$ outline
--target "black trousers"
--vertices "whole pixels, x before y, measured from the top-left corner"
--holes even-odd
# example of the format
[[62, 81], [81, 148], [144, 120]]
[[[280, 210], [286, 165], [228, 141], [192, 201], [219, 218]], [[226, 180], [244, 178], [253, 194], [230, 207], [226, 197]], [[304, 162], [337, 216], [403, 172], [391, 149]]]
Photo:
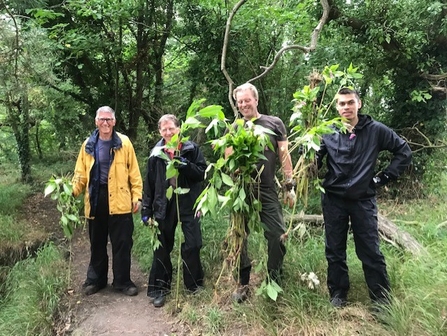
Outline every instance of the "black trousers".
[[346, 298], [350, 286], [346, 258], [347, 237], [350, 220], [355, 246], [355, 251], [362, 264], [364, 275], [369, 291], [370, 298], [375, 301], [388, 298], [388, 294], [390, 289], [390, 285], [385, 263], [385, 259], [379, 248], [378, 220], [377, 215], [377, 207], [375, 198], [364, 200], [355, 200], [343, 199], [330, 194], [322, 194], [322, 206], [325, 225], [325, 251], [328, 264], [328, 273], [327, 284], [329, 291], [331, 297], [340, 296], [338, 297]]
[[[171, 288], [173, 268], [170, 255], [173, 249], [175, 241], [175, 234], [178, 222], [175, 196], [168, 202], [165, 220], [157, 220], [160, 231], [158, 238], [161, 244], [154, 252], [152, 265], [149, 276], [147, 293], [150, 297], [153, 292], [161, 290], [165, 292], [169, 292]], [[199, 218], [195, 217], [192, 214], [187, 216], [182, 216], [181, 221], [181, 227], [184, 237], [184, 242], [181, 243], [181, 253], [184, 285], [189, 290], [193, 291], [203, 285], [204, 274], [200, 258], [200, 252], [202, 245], [202, 237]]]
[[[260, 217], [261, 223], [258, 225], [263, 225], [264, 229], [264, 237], [266, 238], [268, 246], [268, 254], [267, 269], [272, 280], [278, 281], [282, 273], [282, 268], [284, 257], [286, 253], [286, 248], [280, 238], [285, 233], [285, 229], [282, 208], [275, 188], [265, 188], [261, 187], [259, 197], [262, 204], [262, 209], [260, 213]], [[246, 226], [247, 237], [244, 239], [241, 252], [240, 261], [239, 284], [244, 285], [249, 284], [251, 267], [251, 261], [248, 255], [248, 247], [247, 240], [249, 229], [247, 225]]]
[[130, 278], [131, 256], [131, 251], [133, 244], [132, 236], [134, 229], [132, 214], [109, 215], [108, 196], [107, 186], [102, 186], [100, 189], [97, 209], [95, 218], [89, 221], [89, 227], [90, 249], [91, 255], [87, 273], [86, 285], [94, 284], [100, 287], [106, 287], [108, 280], [108, 264], [109, 260], [107, 250], [108, 237], [110, 237], [112, 248], [112, 253], [113, 287], [117, 289], [123, 289], [131, 285], [134, 285]]

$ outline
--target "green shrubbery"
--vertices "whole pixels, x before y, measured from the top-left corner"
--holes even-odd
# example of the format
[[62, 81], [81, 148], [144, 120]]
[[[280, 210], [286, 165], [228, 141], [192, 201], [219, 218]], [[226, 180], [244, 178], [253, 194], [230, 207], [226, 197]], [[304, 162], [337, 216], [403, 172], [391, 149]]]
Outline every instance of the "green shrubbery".
[[53, 327], [53, 319], [55, 314], [58, 310], [59, 301], [68, 283], [67, 271], [66, 264], [61, 251], [58, 247], [52, 244], [48, 244], [39, 250], [35, 258], [29, 258], [17, 263], [10, 271], [5, 283], [1, 285], [2, 299], [0, 302], [0, 336], [22, 335], [45, 336], [54, 334]]

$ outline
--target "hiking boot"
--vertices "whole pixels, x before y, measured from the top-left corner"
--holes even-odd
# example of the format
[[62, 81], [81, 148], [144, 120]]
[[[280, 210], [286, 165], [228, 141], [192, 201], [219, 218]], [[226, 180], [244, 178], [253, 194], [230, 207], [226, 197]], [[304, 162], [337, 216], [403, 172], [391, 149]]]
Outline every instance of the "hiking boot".
[[186, 292], [191, 295], [197, 295], [204, 291], [204, 287], [202, 286], [198, 286], [196, 287], [191, 289], [187, 289]]
[[84, 287], [83, 290], [84, 295], [88, 296], [97, 293], [99, 291], [99, 287], [96, 285], [88, 285]]
[[149, 299], [149, 303], [153, 303], [156, 297], [157, 298], [159, 295], [159, 291], [150, 291], [152, 292], [148, 292], [147, 295]]
[[94, 284], [83, 284], [83, 291], [84, 295], [88, 296], [96, 293], [100, 290], [107, 286], [101, 286]]
[[132, 285], [130, 285], [122, 290], [122, 293], [128, 296], [136, 296], [138, 294], [138, 290], [136, 286]]
[[341, 297], [336, 296], [330, 299], [330, 301], [331, 305], [335, 308], [341, 308], [347, 305], [347, 301], [346, 298], [343, 298]]
[[244, 301], [248, 298], [249, 289], [248, 285], [239, 285], [239, 287], [233, 292], [232, 297], [233, 300], [238, 303], [242, 303]]
[[154, 307], [158, 308], [163, 307], [166, 301], [166, 294], [162, 292], [160, 292], [158, 296], [154, 298], [152, 304], [153, 302]]

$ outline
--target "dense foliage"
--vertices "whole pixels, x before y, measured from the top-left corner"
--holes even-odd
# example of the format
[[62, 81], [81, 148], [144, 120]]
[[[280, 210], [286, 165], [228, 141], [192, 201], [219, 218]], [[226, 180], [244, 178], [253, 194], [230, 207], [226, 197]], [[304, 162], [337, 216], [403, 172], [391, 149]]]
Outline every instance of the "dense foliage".
[[[222, 60], [226, 25], [231, 24], [224, 64], [233, 82], [237, 85], [255, 78], [274, 62], [281, 48], [292, 45], [303, 47], [289, 50], [281, 54], [272, 70], [254, 83], [260, 90], [259, 108], [263, 113], [279, 115], [284, 121], [290, 118], [294, 92], [306, 85], [313, 70], [322, 71], [326, 65], [338, 64], [344, 70], [352, 63], [365, 76], [356, 83], [362, 95], [364, 110], [397, 130], [410, 141], [413, 150], [422, 152], [415, 156], [415, 170], [423, 172], [429, 168], [425, 158], [434, 147], [445, 146], [446, 74], [447, 57], [444, 48], [447, 41], [446, 4], [438, 0], [424, 3], [414, 0], [392, 1], [335, 0], [309, 1], [252, 1], [116, 0], [110, 1], [50, 0], [1, 1], [0, 8], [2, 14], [0, 22], [0, 93], [0, 138], [8, 140], [0, 145], [0, 158], [20, 161], [23, 181], [31, 176], [31, 158], [36, 157], [43, 159], [52, 152], [75, 149], [93, 127], [93, 116], [98, 106], [109, 105], [117, 111], [117, 129], [140, 141], [136, 147], [149, 148], [159, 115], [173, 112], [183, 119], [188, 106], [197, 98], [206, 98], [209, 103], [222, 105], [228, 118], [233, 115], [230, 105], [227, 79], [222, 72]], [[330, 10], [318, 37], [314, 51], [306, 52], [317, 24], [323, 12], [324, 4], [330, 5]]]

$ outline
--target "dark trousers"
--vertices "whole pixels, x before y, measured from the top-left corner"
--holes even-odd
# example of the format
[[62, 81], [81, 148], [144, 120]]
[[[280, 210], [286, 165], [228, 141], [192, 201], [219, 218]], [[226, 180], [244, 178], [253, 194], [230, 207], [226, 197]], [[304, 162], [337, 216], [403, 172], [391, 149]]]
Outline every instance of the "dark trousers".
[[345, 299], [350, 286], [346, 258], [347, 237], [350, 220], [355, 246], [355, 251], [362, 264], [364, 275], [369, 291], [370, 298], [375, 301], [387, 298], [390, 289], [390, 285], [385, 263], [385, 259], [379, 248], [378, 220], [377, 215], [377, 207], [375, 198], [364, 200], [355, 200], [343, 199], [330, 194], [322, 194], [322, 206], [325, 225], [325, 236], [326, 240], [325, 251], [328, 264], [328, 274], [327, 283], [329, 291], [331, 297], [339, 296]]
[[[178, 221], [175, 197], [168, 202], [165, 220], [157, 220], [160, 231], [158, 238], [161, 244], [154, 252], [153, 261], [148, 281], [148, 288], [147, 292], [149, 296], [154, 292], [161, 290], [169, 293], [171, 286], [173, 269], [170, 255], [173, 249], [175, 241], [175, 234]], [[200, 258], [200, 252], [202, 245], [202, 237], [199, 218], [195, 217], [192, 214], [187, 216], [182, 216], [181, 221], [181, 226], [184, 237], [184, 241], [181, 245], [181, 253], [184, 285], [189, 290], [193, 291], [203, 285], [204, 274]]]
[[[268, 246], [268, 254], [267, 269], [272, 280], [278, 281], [281, 274], [284, 257], [286, 253], [286, 248], [281, 239], [281, 237], [285, 232], [282, 208], [275, 188], [269, 188], [261, 187], [259, 197], [262, 204], [262, 208], [260, 215], [261, 224], [264, 228], [264, 237], [266, 238]], [[250, 279], [251, 261], [248, 255], [247, 236], [248, 238], [249, 229], [246, 224], [246, 232], [247, 234], [243, 242], [240, 259], [239, 283], [242, 285], [247, 285]]]
[[112, 247], [112, 253], [113, 287], [117, 289], [123, 289], [133, 284], [130, 278], [131, 256], [131, 251], [133, 244], [132, 236], [134, 228], [132, 214], [109, 215], [108, 196], [107, 187], [101, 187], [100, 189], [97, 209], [95, 218], [89, 221], [89, 227], [90, 249], [91, 255], [85, 285], [94, 284], [104, 288], [107, 284], [108, 268], [108, 262], [107, 245], [109, 235]]

